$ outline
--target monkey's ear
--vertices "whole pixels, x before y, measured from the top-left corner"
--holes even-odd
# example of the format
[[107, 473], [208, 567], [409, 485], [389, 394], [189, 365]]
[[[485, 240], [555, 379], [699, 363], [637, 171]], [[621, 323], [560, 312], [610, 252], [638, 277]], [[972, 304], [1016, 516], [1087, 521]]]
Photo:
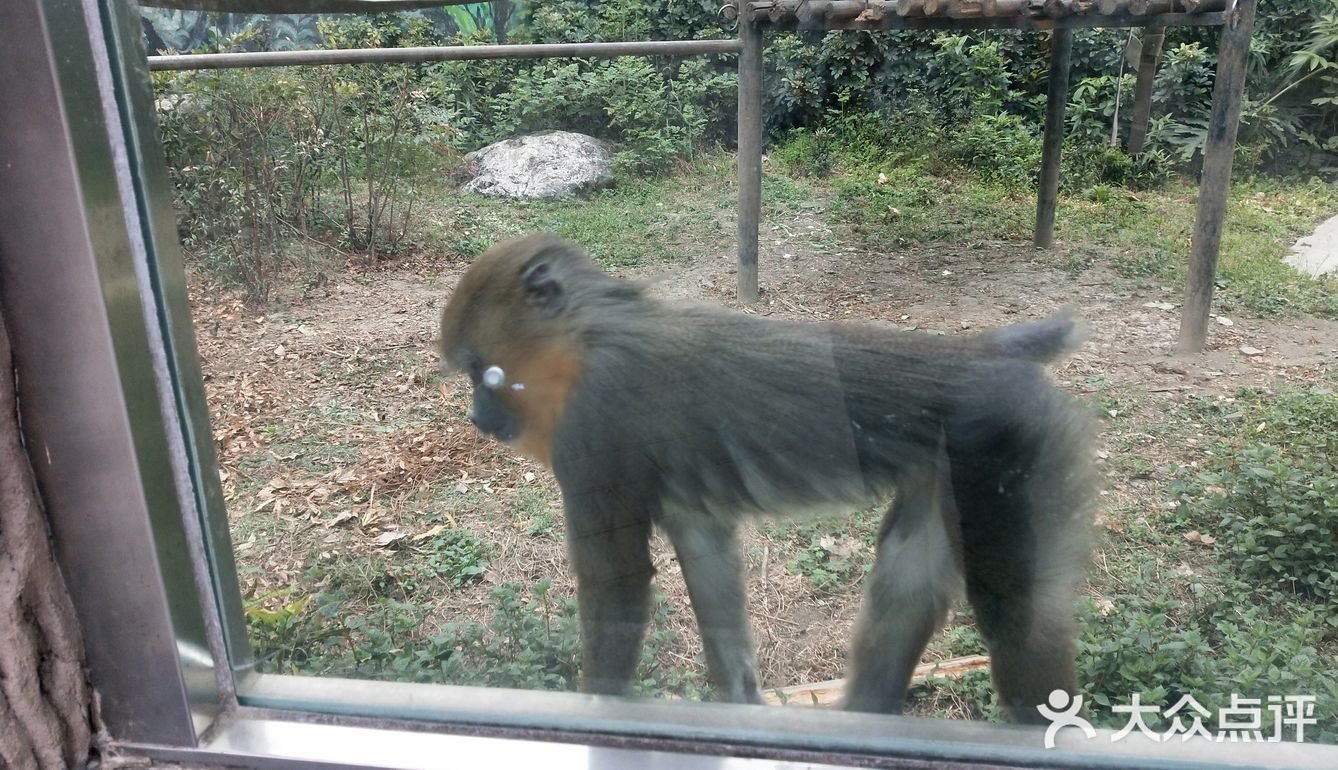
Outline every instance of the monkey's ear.
[[525, 290], [527, 302], [538, 309], [546, 317], [554, 317], [565, 308], [567, 299], [564, 289], [552, 272], [549, 263], [545, 261], [536, 261], [525, 268], [521, 274], [521, 280]]

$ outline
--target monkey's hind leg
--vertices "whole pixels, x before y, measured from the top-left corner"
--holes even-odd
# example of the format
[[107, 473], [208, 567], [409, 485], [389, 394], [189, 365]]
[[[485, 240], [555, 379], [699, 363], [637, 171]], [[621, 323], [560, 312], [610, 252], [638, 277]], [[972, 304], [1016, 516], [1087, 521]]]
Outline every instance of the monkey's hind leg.
[[967, 596], [991, 654], [993, 679], [1000, 699], [1016, 723], [1046, 723], [1037, 709], [1054, 689], [1076, 694], [1074, 592], [1087, 552], [1087, 490], [1081, 447], [1065, 440], [1064, 429], [1034, 424], [1030, 428], [953, 457], [953, 489], [962, 522], [961, 533]]
[[851, 652], [852, 660], [845, 703], [846, 710], [900, 714], [912, 675], [927, 644], [944, 619], [961, 586], [952, 532], [956, 532], [955, 514], [949, 492], [945, 457], [936, 462], [912, 471], [900, 483], [893, 503], [883, 521], [875, 566], [870, 576]]
[[754, 645], [749, 627], [742, 568], [733, 524], [722, 522], [708, 516], [665, 516], [662, 525], [675, 548], [703, 640], [710, 676], [723, 702], [762, 704], [756, 667]]

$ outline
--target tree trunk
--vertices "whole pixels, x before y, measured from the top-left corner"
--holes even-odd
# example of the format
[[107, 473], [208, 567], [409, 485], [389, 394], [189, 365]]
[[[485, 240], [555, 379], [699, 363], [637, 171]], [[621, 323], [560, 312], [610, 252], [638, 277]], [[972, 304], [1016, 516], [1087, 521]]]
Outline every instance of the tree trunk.
[[85, 677], [82, 642], [70, 600], [50, 548], [47, 526], [20, 434], [14, 385], [16, 372], [3, 315], [0, 307], [0, 768], [19, 770], [56, 769], [80, 766], [88, 758], [91, 736], [91, 696]]

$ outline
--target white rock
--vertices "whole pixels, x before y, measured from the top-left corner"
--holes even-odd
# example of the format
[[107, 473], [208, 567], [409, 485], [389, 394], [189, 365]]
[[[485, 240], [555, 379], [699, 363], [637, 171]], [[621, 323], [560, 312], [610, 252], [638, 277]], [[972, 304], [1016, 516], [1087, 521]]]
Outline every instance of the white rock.
[[602, 143], [590, 136], [564, 131], [548, 131], [508, 139], [465, 155], [474, 177], [462, 187], [462, 191], [478, 193], [486, 196], [525, 199], [557, 199], [612, 185], [614, 180], [610, 154]]
[[1313, 234], [1300, 239], [1293, 245], [1291, 254], [1284, 258], [1285, 262], [1300, 271], [1313, 276], [1317, 276], [1327, 273], [1338, 272], [1338, 215], [1322, 223]]

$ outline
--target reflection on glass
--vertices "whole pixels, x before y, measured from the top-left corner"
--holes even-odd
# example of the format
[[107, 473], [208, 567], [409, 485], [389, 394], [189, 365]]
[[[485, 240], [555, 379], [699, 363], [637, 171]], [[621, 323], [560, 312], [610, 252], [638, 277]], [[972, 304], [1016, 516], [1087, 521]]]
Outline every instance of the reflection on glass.
[[[251, 637], [262, 671], [570, 691], [581, 679], [580, 629], [560, 492], [550, 471], [469, 425], [470, 378], [440, 373], [437, 320], [468, 263], [496, 241], [536, 230], [563, 233], [619, 278], [648, 279], [651, 293], [674, 306], [699, 299], [734, 306], [733, 58], [550, 60], [156, 74], [160, 124], [179, 203], [201, 351]], [[1154, 107], [1167, 121], [1137, 157], [1107, 146], [1113, 115], [1125, 32], [1078, 30], [1061, 201], [1061, 249], [1039, 253], [1029, 247], [1045, 53], [1035, 35], [1013, 32], [836, 34], [821, 42], [790, 34], [768, 35], [768, 145], [763, 194], [764, 297], [748, 313], [798, 321], [857, 321], [927, 333], [970, 335], [1076, 305], [1090, 328], [1087, 342], [1050, 372], [1101, 421], [1095, 460], [1104, 475], [1093, 556], [1078, 592], [1075, 660], [1080, 710], [1073, 699], [1043, 700], [1039, 716], [1171, 739], [1195, 731], [1237, 740], [1337, 740], [1338, 514], [1331, 284], [1297, 277], [1278, 264], [1282, 246], [1338, 207], [1330, 186], [1262, 175], [1239, 184], [1231, 215], [1249, 227], [1229, 235], [1221, 302], [1205, 357], [1172, 358], [1179, 265], [1197, 188], [1176, 154], [1208, 102], [1212, 55], [1171, 29]], [[760, 693], [770, 703], [829, 706], [842, 696], [859, 609], [880, 544], [886, 498], [819, 517], [766, 519], [737, 531]], [[152, 28], [168, 47], [403, 46], [488, 37], [500, 22], [471, 6], [371, 18], [151, 16]], [[585, 198], [517, 201], [458, 192], [470, 172], [463, 154], [505, 138], [557, 127], [603, 139], [608, 173], [593, 173]], [[632, 691], [639, 695], [699, 699], [732, 694], [712, 682], [675, 549], [657, 537], [647, 556], [657, 575]], [[1004, 721], [977, 604], [956, 603], [922, 655], [905, 706], [911, 714]], [[713, 9], [517, 4], [505, 26], [513, 41], [677, 39], [730, 36]], [[1315, 9], [1268, 51], [1275, 71], [1325, 17]], [[1292, 156], [1282, 141], [1262, 135], [1251, 148], [1275, 165]], [[955, 547], [940, 543], [900, 555], [927, 564]], [[502, 365], [495, 392], [527, 381], [513, 365]], [[774, 413], [778, 432], [803, 416]]]

